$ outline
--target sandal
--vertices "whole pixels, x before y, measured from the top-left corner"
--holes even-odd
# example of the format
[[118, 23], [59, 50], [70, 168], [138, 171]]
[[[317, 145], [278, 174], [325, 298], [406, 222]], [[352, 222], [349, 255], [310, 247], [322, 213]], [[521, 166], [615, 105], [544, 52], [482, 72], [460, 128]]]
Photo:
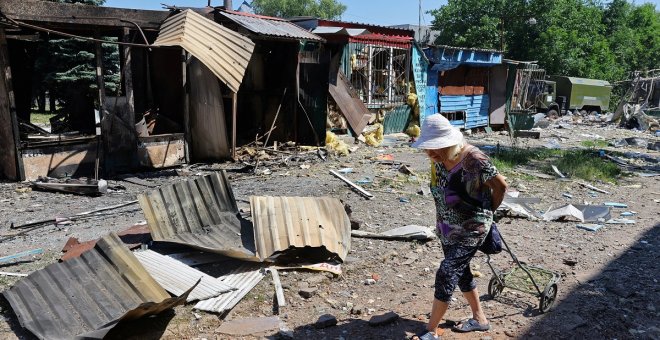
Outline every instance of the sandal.
[[460, 326], [456, 326], [452, 327], [452, 330], [457, 332], [461, 332], [466, 333], [464, 332], [482, 331], [486, 331], [490, 330], [490, 324], [480, 324], [477, 320], [473, 319], [468, 319], [468, 320], [461, 322]]
[[411, 337], [411, 340], [441, 340], [441, 337], [436, 335], [434, 332], [427, 331], [423, 331]]

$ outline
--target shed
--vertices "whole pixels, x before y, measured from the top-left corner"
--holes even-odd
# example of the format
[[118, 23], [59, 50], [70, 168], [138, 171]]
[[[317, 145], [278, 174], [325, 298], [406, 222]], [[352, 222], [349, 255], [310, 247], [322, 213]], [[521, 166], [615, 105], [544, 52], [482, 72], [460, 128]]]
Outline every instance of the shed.
[[[502, 63], [502, 52], [494, 50], [456, 47], [441, 45], [427, 47], [424, 51], [430, 62], [428, 73], [426, 99], [426, 109], [421, 116], [422, 121], [425, 116], [439, 112], [447, 116], [452, 125], [466, 129], [489, 126], [489, 114], [504, 105], [505, 99], [497, 97], [491, 104], [492, 76], [496, 75], [493, 67]], [[506, 84], [506, 77], [502, 77], [502, 83]]]
[[269, 141], [294, 141], [300, 144], [321, 145], [325, 143], [325, 130], [328, 87], [327, 77], [330, 60], [330, 53], [324, 46], [325, 39], [283, 19], [247, 13], [216, 9], [214, 13], [215, 21], [250, 38], [255, 44], [255, 50], [249, 62], [243, 82], [239, 88], [237, 101], [238, 111], [237, 132], [238, 144], [253, 141], [257, 135], [264, 136], [273, 128]]

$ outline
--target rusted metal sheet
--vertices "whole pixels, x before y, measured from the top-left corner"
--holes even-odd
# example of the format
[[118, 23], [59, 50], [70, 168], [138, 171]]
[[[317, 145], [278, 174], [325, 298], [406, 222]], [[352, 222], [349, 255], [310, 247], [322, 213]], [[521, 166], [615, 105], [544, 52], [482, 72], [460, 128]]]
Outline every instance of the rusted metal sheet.
[[157, 29], [162, 21], [169, 15], [169, 11], [162, 11], [126, 9], [107, 7], [34, 0], [1, 0], [0, 5], [0, 12], [12, 19], [17, 20], [62, 25], [73, 24], [94, 26], [123, 27], [135, 28], [134, 22], [144, 30]]
[[225, 283], [238, 289], [236, 291], [230, 292], [208, 300], [200, 301], [194, 306], [195, 309], [222, 314], [230, 310], [262, 280], [266, 274], [263, 265], [255, 264], [245, 264], [228, 274], [219, 278]]
[[146, 137], [140, 137], [137, 150], [138, 160], [139, 165], [143, 167], [156, 168], [162, 168], [185, 164], [185, 143], [183, 134], [171, 134]]
[[134, 254], [145, 268], [164, 289], [176, 296], [183, 293], [201, 279], [200, 283], [188, 294], [187, 302], [212, 298], [235, 289], [218, 279], [204, 273], [168, 256], [160, 254], [151, 250], [135, 251]]
[[41, 339], [71, 339], [77, 336], [84, 337], [88, 336], [102, 337], [119, 321], [139, 318], [144, 316], [156, 314], [185, 302], [186, 294], [178, 298], [170, 298], [169, 294], [152, 278], [135, 257], [123, 244], [114, 232], [99, 240], [94, 249], [66, 262], [52, 264], [41, 270], [34, 272], [3, 293], [11, 305], [21, 324]]
[[169, 18], [162, 24], [159, 35], [154, 44], [161, 46], [179, 46], [193, 55], [203, 63], [234, 92], [238, 91], [254, 48], [254, 43], [240, 34], [218, 24], [191, 10], [186, 10]]
[[25, 149], [22, 153], [22, 158], [26, 180], [35, 180], [41, 177], [52, 177], [57, 178], [75, 176], [91, 176], [93, 173], [97, 150], [96, 142], [92, 142], [88, 144], [46, 147], [37, 149]]
[[371, 114], [366, 106], [352, 88], [350, 83], [343, 73], [340, 70], [335, 81], [330, 80], [329, 90], [330, 94], [336, 103], [342, 113], [355, 133], [360, 134], [366, 126], [371, 116]]
[[320, 256], [329, 258], [313, 258], [317, 260], [344, 259], [350, 249], [350, 222], [342, 204], [338, 199], [327, 197], [291, 197], [251, 196], [250, 200], [257, 254], [261, 260], [277, 258], [284, 251], [292, 247], [301, 248], [325, 248], [330, 254], [320, 255], [324, 252], [316, 252], [309, 256]]
[[295, 40], [305, 40], [323, 42], [326, 40], [308, 31], [297, 25], [283, 19], [252, 14], [230, 11], [220, 11], [220, 15], [230, 20], [243, 27], [249, 31], [256, 34], [270, 37], [285, 38]]
[[193, 162], [214, 161], [230, 158], [226, 120], [222, 92], [217, 80], [209, 68], [194, 58], [188, 65], [190, 91], [189, 95], [190, 137], [190, 146]]
[[192, 180], [180, 182], [137, 196], [155, 241], [164, 241], [187, 245], [203, 250], [222, 254], [231, 257], [253, 261], [258, 261], [254, 251], [252, 231], [246, 224], [239, 219], [238, 210], [230, 184], [225, 173], [221, 172]]

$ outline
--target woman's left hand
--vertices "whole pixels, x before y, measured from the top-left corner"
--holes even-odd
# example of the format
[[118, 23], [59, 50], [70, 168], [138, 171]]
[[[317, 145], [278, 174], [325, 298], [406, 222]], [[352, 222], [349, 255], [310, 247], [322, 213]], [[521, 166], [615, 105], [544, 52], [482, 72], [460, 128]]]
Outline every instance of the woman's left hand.
[[502, 202], [504, 198], [505, 193], [508, 186], [506, 182], [505, 177], [500, 174], [498, 174], [485, 182], [485, 185], [492, 189], [492, 211], [494, 211], [499, 207]]

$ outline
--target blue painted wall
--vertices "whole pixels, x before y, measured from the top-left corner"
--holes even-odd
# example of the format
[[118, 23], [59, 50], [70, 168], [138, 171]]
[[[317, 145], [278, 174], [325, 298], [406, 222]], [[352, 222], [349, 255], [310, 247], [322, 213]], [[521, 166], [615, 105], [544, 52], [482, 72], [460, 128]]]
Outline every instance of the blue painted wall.
[[425, 107], [420, 107], [420, 124], [424, 122], [425, 117], [434, 114], [438, 112], [438, 90], [437, 86], [438, 82], [438, 72], [428, 71], [427, 75], [426, 92], [426, 103]]
[[441, 112], [466, 111], [465, 120], [452, 120], [451, 123], [455, 126], [468, 129], [479, 127], [488, 126], [489, 122], [489, 105], [490, 99], [488, 95], [484, 94], [485, 95], [463, 96], [440, 96]]

